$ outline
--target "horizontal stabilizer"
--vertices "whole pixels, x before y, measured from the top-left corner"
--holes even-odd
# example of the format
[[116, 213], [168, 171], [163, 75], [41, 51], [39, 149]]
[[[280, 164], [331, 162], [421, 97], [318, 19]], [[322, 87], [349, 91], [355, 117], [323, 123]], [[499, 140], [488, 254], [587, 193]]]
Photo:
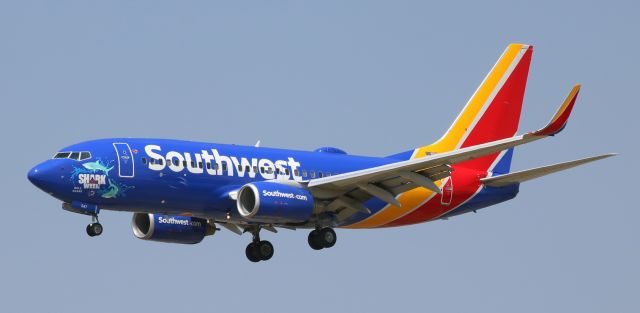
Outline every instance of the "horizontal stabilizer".
[[552, 165], [535, 168], [518, 172], [481, 179], [481, 182], [485, 185], [495, 187], [501, 187], [533, 179], [553, 173], [564, 170], [595, 161], [617, 155], [618, 154], [613, 153], [601, 155]]

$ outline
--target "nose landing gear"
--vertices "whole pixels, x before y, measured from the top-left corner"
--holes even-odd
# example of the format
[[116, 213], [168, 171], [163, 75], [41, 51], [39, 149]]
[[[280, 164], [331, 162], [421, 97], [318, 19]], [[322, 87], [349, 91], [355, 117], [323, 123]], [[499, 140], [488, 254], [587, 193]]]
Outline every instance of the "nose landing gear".
[[89, 236], [92, 237], [101, 235], [103, 231], [103, 226], [99, 223], [97, 215], [92, 215], [92, 223], [91, 223], [86, 227], [86, 231]]
[[86, 229], [86, 233], [91, 237], [98, 236], [102, 234], [103, 230], [103, 226], [99, 222], [98, 218], [98, 214], [100, 210], [98, 206], [94, 204], [85, 203], [76, 201], [69, 203], [63, 203], [62, 208], [70, 212], [91, 216], [91, 223], [87, 225]]

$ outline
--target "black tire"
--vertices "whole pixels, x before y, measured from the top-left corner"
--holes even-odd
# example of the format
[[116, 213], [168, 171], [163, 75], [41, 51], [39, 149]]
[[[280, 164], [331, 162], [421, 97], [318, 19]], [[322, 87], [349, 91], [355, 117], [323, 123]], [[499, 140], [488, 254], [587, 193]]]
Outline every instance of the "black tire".
[[308, 236], [308, 243], [311, 248], [315, 250], [320, 250], [324, 248], [320, 241], [319, 240], [319, 232], [318, 230], [314, 230], [310, 232]]
[[93, 232], [92, 227], [91, 229], [91, 224], [89, 224], [88, 226], [87, 224], [86, 231], [87, 235], [91, 237], [93, 237], [96, 235]]
[[255, 243], [251, 243], [246, 247], [245, 251], [247, 259], [251, 261], [252, 262], [259, 262], [260, 260], [260, 258], [257, 252], [256, 245]]
[[257, 253], [260, 257], [261, 260], [265, 261], [271, 259], [274, 254], [274, 248], [272, 244], [268, 241], [263, 240], [256, 244], [256, 249]]
[[337, 240], [337, 236], [335, 232], [332, 228], [324, 228], [319, 231], [318, 241], [322, 244], [323, 248], [329, 248], [334, 246]]
[[93, 232], [94, 236], [98, 236], [102, 234], [103, 230], [103, 228], [101, 224], [99, 223], [94, 223], [89, 225], [92, 230], [92, 234]]

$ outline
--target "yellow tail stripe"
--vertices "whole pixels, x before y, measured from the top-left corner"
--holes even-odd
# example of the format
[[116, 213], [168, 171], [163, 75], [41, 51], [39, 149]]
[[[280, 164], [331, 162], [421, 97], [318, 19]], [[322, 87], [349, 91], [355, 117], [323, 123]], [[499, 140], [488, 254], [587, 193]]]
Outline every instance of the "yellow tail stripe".
[[443, 137], [433, 144], [420, 148], [414, 157], [421, 157], [425, 156], [427, 152], [446, 152], [455, 149], [483, 107], [494, 90], [524, 46], [523, 44], [510, 44], [489, 74], [488, 74], [483, 82], [473, 95], [461, 113], [448, 131]]

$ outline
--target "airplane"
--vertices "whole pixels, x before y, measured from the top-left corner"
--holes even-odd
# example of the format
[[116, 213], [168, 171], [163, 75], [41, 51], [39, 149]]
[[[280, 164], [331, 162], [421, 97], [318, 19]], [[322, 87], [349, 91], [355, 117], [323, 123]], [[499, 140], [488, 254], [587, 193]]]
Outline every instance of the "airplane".
[[101, 210], [132, 212], [133, 235], [139, 239], [170, 243], [195, 244], [223, 228], [238, 234], [251, 233], [252, 239], [245, 249], [246, 257], [252, 262], [270, 260], [275, 249], [269, 241], [259, 239], [261, 230], [276, 232], [280, 229], [309, 229], [308, 245], [316, 251], [336, 245], [337, 238], [334, 228], [365, 229], [402, 226], [444, 219], [471, 212], [512, 199], [517, 195], [522, 182], [616, 155], [611, 153], [515, 172], [510, 170], [514, 147], [556, 135], [564, 129], [578, 96], [580, 85], [575, 85], [547, 125], [538, 130], [516, 136], [533, 48], [525, 44], [510, 44], [503, 53], [447, 131], [435, 143], [383, 157], [351, 155], [336, 147], [324, 147], [311, 151], [300, 151], [249, 146], [162, 139], [134, 138], [109, 138], [78, 143], [59, 150], [51, 158], [32, 168], [27, 176], [34, 185], [62, 202], [62, 209], [92, 217], [85, 230], [90, 237], [101, 235], [104, 229], [97, 218]]

